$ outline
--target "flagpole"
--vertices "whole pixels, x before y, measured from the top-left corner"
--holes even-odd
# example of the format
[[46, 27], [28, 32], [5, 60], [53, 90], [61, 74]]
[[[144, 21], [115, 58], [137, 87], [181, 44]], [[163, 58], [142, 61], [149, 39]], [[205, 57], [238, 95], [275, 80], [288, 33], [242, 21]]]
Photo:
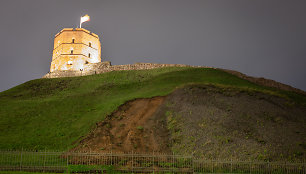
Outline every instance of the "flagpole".
[[[83, 24], [81, 23], [81, 19], [80, 19], [80, 28], [81, 28], [81, 24]], [[82, 17], [81, 17], [82, 18]]]

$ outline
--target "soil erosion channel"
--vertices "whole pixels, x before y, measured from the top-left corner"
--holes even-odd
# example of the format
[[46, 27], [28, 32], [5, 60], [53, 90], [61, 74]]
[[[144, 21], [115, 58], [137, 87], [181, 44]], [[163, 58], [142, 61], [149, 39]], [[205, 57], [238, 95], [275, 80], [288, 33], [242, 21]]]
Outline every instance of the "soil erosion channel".
[[165, 153], [170, 152], [168, 140], [169, 134], [166, 125], [166, 120], [159, 115], [155, 114], [158, 109], [166, 97], [152, 97], [154, 98], [132, 100], [119, 107], [119, 109], [107, 117], [104, 121], [97, 123], [97, 127], [87, 137], [81, 141], [79, 146], [73, 150], [91, 151], [95, 151], [99, 152], [112, 150], [114, 152], [153, 152], [161, 152]]

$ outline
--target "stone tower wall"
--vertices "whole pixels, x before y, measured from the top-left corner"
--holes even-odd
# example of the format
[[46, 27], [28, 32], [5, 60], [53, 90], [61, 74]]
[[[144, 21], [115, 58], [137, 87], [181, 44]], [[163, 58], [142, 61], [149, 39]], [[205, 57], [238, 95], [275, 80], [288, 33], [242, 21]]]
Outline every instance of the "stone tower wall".
[[76, 71], [84, 68], [87, 64], [92, 63], [96, 63], [101, 62], [101, 46], [98, 35], [92, 33], [85, 29], [81, 28], [75, 28], [77, 29], [69, 28], [65, 28], [55, 36], [54, 43], [54, 47], [51, 65], [50, 72], [57, 71], [69, 70]]

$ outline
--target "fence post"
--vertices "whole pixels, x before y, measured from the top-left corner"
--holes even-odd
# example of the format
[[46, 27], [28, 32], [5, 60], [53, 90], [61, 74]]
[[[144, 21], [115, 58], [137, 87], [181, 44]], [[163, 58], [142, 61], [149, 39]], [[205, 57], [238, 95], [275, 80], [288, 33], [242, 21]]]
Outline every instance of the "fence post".
[[22, 164], [22, 157], [23, 153], [22, 155], [23, 151], [23, 147], [21, 151], [20, 166], [20, 170], [21, 172]]
[[133, 168], [134, 162], [133, 149], [132, 151], [132, 174], [133, 172]]
[[111, 159], [111, 164], [109, 165], [112, 165], [112, 155], [113, 157], [112, 153], [112, 149], [111, 152], [111, 157], [110, 155]]
[[152, 163], [153, 174], [154, 174], [154, 150], [153, 150]]
[[175, 167], [174, 160], [175, 162], [174, 157], [174, 152], [172, 152], [172, 173], [174, 173]]
[[44, 173], [45, 171], [45, 169], [46, 165], [45, 167], [46, 157], [46, 147], [45, 149], [44, 158], [43, 171]]
[[213, 164], [213, 159], [211, 159], [211, 171], [213, 174], [214, 162]]
[[195, 172], [194, 165], [195, 167], [194, 163], [195, 159], [194, 161], [194, 156], [191, 157], [192, 163], [192, 173], [194, 174]]
[[88, 163], [90, 166], [91, 164], [91, 148], [88, 155], [89, 162], [88, 160]]
[[69, 169], [69, 153], [68, 151], [66, 158], [66, 162], [67, 172]]
[[232, 169], [233, 164], [232, 157], [231, 155], [231, 174], [233, 172]]

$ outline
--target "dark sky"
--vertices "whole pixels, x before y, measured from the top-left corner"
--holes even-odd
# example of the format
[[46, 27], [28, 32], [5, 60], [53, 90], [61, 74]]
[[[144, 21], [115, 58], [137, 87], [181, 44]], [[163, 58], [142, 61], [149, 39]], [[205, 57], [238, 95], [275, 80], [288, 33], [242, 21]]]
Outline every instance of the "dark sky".
[[0, 0], [0, 7], [1, 24], [0, 31], [0, 54], [1, 58], [0, 71], [0, 91], [2, 91], [32, 79], [39, 78], [48, 72], [52, 56], [53, 42], [54, 35], [64, 28], [78, 27], [80, 16], [87, 14], [91, 16], [91, 21], [83, 24], [83, 27], [99, 35], [102, 43], [102, 59], [110, 61], [114, 64], [129, 64], [137, 62], [169, 63], [210, 66], [236, 70], [252, 76], [269, 78], [301, 89], [306, 90], [306, 0], [80, 0]]

